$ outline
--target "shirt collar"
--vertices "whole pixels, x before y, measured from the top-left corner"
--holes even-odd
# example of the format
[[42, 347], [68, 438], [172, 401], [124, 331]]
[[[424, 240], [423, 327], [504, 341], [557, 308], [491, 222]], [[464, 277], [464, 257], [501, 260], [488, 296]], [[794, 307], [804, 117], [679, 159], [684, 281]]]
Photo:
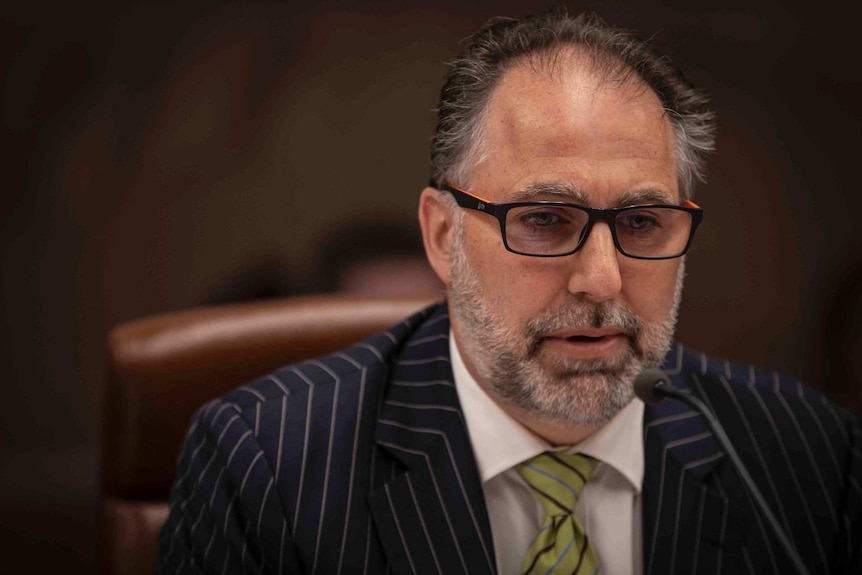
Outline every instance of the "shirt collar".
[[[483, 484], [517, 464], [552, 448], [547, 442], [530, 431], [506, 413], [485, 391], [475, 380], [466, 368], [454, 338], [450, 330], [450, 353], [455, 384], [466, 422], [478, 469]], [[644, 467], [643, 441], [642, 436], [644, 408], [642, 401], [633, 400], [609, 422], [594, 434], [577, 445], [558, 449], [567, 452], [580, 452], [593, 456], [612, 467], [626, 479], [637, 493], [641, 491]]]

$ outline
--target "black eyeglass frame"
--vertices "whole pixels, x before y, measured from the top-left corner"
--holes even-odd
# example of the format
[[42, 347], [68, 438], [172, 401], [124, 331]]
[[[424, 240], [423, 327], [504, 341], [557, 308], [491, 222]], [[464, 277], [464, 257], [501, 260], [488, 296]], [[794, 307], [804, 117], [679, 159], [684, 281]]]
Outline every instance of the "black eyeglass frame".
[[[443, 185], [440, 189], [452, 194], [458, 205], [463, 208], [477, 211], [491, 215], [498, 220], [504, 247], [512, 253], [532, 257], [560, 257], [572, 255], [582, 248], [589, 236], [596, 221], [603, 221], [607, 223], [611, 233], [615, 247], [619, 253], [629, 258], [647, 260], [661, 260], [678, 258], [686, 254], [690, 247], [696, 230], [703, 218], [703, 209], [693, 202], [686, 200], [685, 205], [651, 204], [638, 205], [607, 209], [593, 208], [572, 203], [553, 201], [536, 201], [495, 204], [452, 185]], [[574, 249], [560, 254], [535, 254], [519, 251], [509, 246], [506, 234], [506, 220], [508, 212], [512, 209], [527, 206], [554, 206], [576, 208], [585, 212], [589, 218], [579, 241]], [[691, 225], [687, 241], [681, 252], [668, 256], [644, 256], [628, 254], [622, 247], [617, 236], [615, 220], [620, 213], [634, 209], [643, 209], [652, 208], [672, 209], [687, 212], [691, 217]]]

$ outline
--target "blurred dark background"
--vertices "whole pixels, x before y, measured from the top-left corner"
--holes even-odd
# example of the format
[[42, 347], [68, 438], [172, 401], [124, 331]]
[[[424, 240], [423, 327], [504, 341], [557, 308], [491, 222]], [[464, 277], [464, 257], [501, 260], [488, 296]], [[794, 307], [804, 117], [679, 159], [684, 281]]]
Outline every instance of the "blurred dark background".
[[[2, 184], [0, 258], [2, 264], [3, 414], [0, 418], [0, 550], [7, 561], [33, 572], [89, 573], [94, 567], [98, 453], [107, 330], [122, 321], [193, 306], [335, 289], [322, 262], [329, 236], [359, 220], [391, 220], [414, 231], [417, 197], [427, 178], [427, 152], [441, 80], [461, 40], [493, 15], [520, 15], [555, 3], [531, 1], [463, 2], [457, 1], [290, 3], [21, 3], [0, 13], [0, 69], [2, 73]], [[571, 9], [593, 9], [613, 22], [649, 36], [713, 97], [719, 117], [719, 151], [696, 198], [707, 212], [691, 257], [679, 333], [681, 341], [719, 356], [773, 367], [802, 379], [848, 406], [861, 401], [862, 239], [857, 222], [862, 210], [858, 181], [862, 75], [858, 61], [859, 2], [789, 8], [776, 0], [651, 1], [572, 3]]]

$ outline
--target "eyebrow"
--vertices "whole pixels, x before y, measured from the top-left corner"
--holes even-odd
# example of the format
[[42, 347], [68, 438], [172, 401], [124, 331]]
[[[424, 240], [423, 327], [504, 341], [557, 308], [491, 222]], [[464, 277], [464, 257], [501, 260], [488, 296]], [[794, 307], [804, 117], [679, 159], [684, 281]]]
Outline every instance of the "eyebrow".
[[619, 207], [631, 206], [648, 204], [671, 205], [676, 205], [676, 203], [668, 192], [654, 188], [647, 188], [625, 194], [618, 200], [617, 205]]
[[535, 183], [529, 185], [514, 193], [512, 197], [509, 201], [517, 202], [524, 201], [539, 201], [543, 200], [560, 201], [585, 205], [588, 199], [588, 195], [583, 190], [577, 189], [572, 185], [564, 183]]
[[[532, 201], [558, 201], [587, 206], [591, 205], [589, 193], [572, 185], [565, 183], [533, 183], [516, 192], [507, 201], [511, 202]], [[646, 188], [623, 194], [612, 207], [623, 207], [649, 204], [672, 205], [676, 204], [668, 192], [657, 188]]]

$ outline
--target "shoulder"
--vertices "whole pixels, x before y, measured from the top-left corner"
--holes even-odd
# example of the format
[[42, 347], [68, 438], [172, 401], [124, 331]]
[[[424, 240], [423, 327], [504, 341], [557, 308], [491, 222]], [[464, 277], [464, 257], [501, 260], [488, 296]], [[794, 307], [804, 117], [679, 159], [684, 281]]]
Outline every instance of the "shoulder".
[[294, 455], [306, 453], [309, 445], [327, 445], [334, 439], [349, 441], [354, 436], [368, 437], [373, 431], [374, 414], [378, 410], [382, 390], [388, 381], [391, 364], [399, 357], [401, 349], [409, 345], [431, 325], [448, 330], [444, 305], [436, 305], [421, 311], [387, 330], [349, 347], [321, 357], [286, 366], [237, 388], [220, 398], [207, 403], [198, 410], [187, 433], [180, 465], [187, 456], [190, 462], [207, 460], [203, 453], [219, 452], [226, 467], [235, 467], [241, 458], [240, 467], [249, 467], [243, 459], [263, 457], [273, 474], [292, 473], [286, 469]]
[[769, 406], [777, 404], [806, 409], [811, 408], [841, 412], [842, 416], [850, 412], [836, 405], [821, 392], [816, 390], [797, 379], [763, 366], [742, 363], [711, 357], [702, 352], [678, 344], [668, 356], [664, 368], [676, 379], [675, 383], [688, 388], [710, 399], [714, 396], [727, 395], [730, 401], [747, 402], [753, 401]]
[[674, 380], [675, 385], [689, 388], [703, 399], [732, 435], [751, 444], [772, 440], [782, 450], [790, 453], [801, 450], [814, 452], [822, 448], [828, 451], [852, 451], [859, 435], [859, 420], [848, 409], [834, 403], [822, 393], [787, 375], [763, 367], [709, 357], [704, 353], [678, 345], [668, 356], [665, 368]]
[[678, 346], [668, 357], [665, 368], [677, 386], [688, 388], [703, 400], [721, 423], [729, 439], [770, 505], [793, 530], [796, 540], [812, 541], [819, 552], [808, 559], [830, 566], [829, 572], [860, 572], [862, 541], [862, 431], [858, 417], [849, 410], [832, 402], [823, 394], [786, 375], [764, 368], [711, 358], [701, 353]]
[[444, 304], [436, 304], [420, 311], [386, 330], [348, 347], [329, 354], [282, 367], [235, 389], [221, 398], [218, 403], [226, 403], [241, 411], [259, 409], [273, 403], [307, 401], [309, 397], [315, 395], [322, 396], [339, 392], [357, 382], [377, 383], [384, 379], [389, 368], [404, 347], [430, 326], [442, 324], [448, 332], [448, 318]]

